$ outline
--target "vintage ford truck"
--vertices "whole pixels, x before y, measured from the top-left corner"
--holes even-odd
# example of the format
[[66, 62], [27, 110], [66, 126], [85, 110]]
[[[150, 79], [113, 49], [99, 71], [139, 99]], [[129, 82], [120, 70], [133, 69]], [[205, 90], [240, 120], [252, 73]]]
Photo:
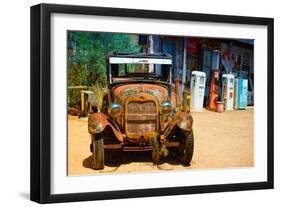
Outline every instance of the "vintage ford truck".
[[[189, 111], [179, 110], [177, 106], [176, 94], [175, 94], [172, 81], [172, 58], [170, 54], [123, 53], [115, 52], [108, 55], [107, 80], [108, 83], [107, 92], [104, 96], [101, 109], [93, 113], [89, 113], [88, 124], [88, 130], [91, 136], [91, 142], [90, 147], [93, 157], [93, 169], [103, 169], [105, 164], [105, 155], [104, 150], [143, 151], [155, 150], [154, 147], [163, 148], [173, 148], [177, 153], [178, 159], [185, 165], [189, 165], [193, 157], [194, 140], [192, 127], [193, 121]], [[153, 145], [152, 139], [156, 139], [158, 145]], [[156, 160], [158, 155], [153, 155]]]

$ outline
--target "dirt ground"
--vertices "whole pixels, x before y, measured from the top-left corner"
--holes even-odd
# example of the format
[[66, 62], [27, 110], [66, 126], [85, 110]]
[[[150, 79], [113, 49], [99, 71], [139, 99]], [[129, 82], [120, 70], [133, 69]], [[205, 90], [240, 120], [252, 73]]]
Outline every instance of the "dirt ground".
[[90, 137], [87, 128], [87, 119], [82, 120], [75, 116], [68, 116], [68, 175], [78, 175], [104, 173], [121, 173], [145, 171], [174, 170], [213, 168], [248, 167], [254, 166], [254, 161], [253, 157], [254, 153], [253, 134], [254, 127], [253, 122], [253, 107], [248, 109], [239, 111], [230, 111], [222, 113], [216, 113], [205, 110], [202, 112], [192, 113], [194, 121], [193, 130], [194, 130], [195, 142], [193, 159], [190, 166], [186, 167], [180, 164], [176, 159], [171, 156], [165, 158], [161, 164], [157, 165], [153, 165], [151, 158], [151, 152], [124, 152], [116, 154], [111, 154], [107, 155], [118, 157], [115, 161], [107, 161], [104, 170], [93, 170], [91, 167], [91, 154], [89, 146], [90, 142]]

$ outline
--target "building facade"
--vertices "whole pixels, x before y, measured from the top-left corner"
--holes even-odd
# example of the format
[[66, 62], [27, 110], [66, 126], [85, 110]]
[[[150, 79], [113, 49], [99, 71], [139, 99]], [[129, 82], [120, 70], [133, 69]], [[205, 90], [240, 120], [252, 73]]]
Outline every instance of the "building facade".
[[[142, 48], [143, 52], [156, 53], [168, 53], [172, 55], [173, 59], [173, 79], [174, 83], [179, 82], [181, 92], [190, 85], [191, 75], [192, 71], [202, 71], [206, 73], [206, 81], [205, 100], [204, 102], [206, 106], [208, 99], [209, 89], [214, 61], [214, 54], [219, 51], [219, 64], [220, 78], [224, 74], [232, 74], [237, 78], [243, 78], [248, 80], [248, 105], [253, 105], [254, 87], [254, 40], [238, 39], [225, 39], [211, 38], [189, 37], [170, 36], [160, 35], [139, 35], [139, 43]], [[222, 83], [220, 80], [220, 87]]]

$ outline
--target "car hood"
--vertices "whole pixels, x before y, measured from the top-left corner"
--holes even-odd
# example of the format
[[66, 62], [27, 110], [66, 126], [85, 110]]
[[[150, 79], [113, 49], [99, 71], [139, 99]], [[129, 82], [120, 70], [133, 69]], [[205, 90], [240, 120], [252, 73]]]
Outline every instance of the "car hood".
[[160, 104], [163, 100], [167, 100], [168, 98], [168, 88], [164, 86], [151, 84], [142, 84], [137, 83], [139, 84], [129, 84], [116, 86], [113, 90], [113, 98], [115, 101], [124, 103], [125, 100], [129, 97], [135, 96], [139, 94], [140, 93], [146, 93], [153, 96], [157, 98], [157, 99]]

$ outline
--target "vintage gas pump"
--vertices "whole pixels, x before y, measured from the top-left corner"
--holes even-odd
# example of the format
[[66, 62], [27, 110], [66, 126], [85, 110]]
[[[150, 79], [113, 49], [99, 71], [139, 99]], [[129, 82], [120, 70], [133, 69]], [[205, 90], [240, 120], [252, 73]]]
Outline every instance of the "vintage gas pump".
[[214, 50], [212, 54], [212, 75], [210, 87], [209, 105], [209, 107], [208, 105], [209, 110], [213, 110], [216, 111], [216, 102], [218, 101], [219, 93], [219, 77], [220, 59], [220, 51], [216, 50]]
[[203, 109], [203, 105], [205, 90], [206, 75], [204, 72], [198, 71], [193, 71], [192, 73], [190, 86], [191, 92], [191, 96], [190, 100], [191, 110], [194, 111], [201, 112]]
[[239, 78], [235, 79], [235, 109], [246, 109], [247, 105], [248, 87], [248, 80], [246, 79]]
[[222, 76], [223, 82], [223, 87], [222, 85], [223, 90], [222, 91], [222, 97], [224, 102], [225, 110], [233, 110], [234, 96], [234, 82], [235, 80], [234, 75], [230, 74], [225, 74]]
[[219, 93], [219, 70], [212, 70], [212, 76], [210, 88], [209, 105], [208, 107], [210, 111], [211, 110], [216, 111], [216, 102], [218, 101]]

